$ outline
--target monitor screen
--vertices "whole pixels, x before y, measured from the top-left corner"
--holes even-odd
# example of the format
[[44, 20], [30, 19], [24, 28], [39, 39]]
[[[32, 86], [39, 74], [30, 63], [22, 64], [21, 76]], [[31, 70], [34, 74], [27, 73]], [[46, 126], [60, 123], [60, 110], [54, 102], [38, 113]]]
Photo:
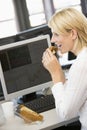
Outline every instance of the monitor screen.
[[24, 40], [17, 42], [12, 43], [5, 45], [0, 46], [0, 53], [1, 71], [2, 71], [1, 73], [3, 90], [5, 97], [5, 99], [12, 99], [21, 96], [31, 93], [36, 92], [44, 88], [47, 88], [51, 86], [52, 84], [51, 78], [50, 75], [47, 70], [43, 67], [42, 62], [42, 56], [45, 49], [51, 45], [50, 40], [50, 39], [49, 35], [42, 35], [44, 36], [40, 36], [33, 38]]

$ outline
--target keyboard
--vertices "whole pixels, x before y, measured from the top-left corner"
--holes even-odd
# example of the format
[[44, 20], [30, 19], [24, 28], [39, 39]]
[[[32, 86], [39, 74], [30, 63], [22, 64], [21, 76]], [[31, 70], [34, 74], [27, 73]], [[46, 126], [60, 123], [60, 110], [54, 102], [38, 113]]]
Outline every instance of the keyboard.
[[44, 96], [43, 96], [35, 99], [24, 104], [25, 106], [37, 112], [38, 113], [40, 113], [51, 109], [55, 108], [55, 103], [54, 98], [52, 94]]

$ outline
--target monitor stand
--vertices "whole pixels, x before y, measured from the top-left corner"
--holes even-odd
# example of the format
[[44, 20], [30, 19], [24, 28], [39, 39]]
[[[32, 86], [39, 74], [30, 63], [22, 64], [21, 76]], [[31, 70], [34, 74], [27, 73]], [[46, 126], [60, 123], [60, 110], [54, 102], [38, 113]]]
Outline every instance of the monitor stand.
[[37, 94], [35, 91], [34, 93], [28, 94], [23, 96], [17, 100], [17, 103], [20, 104], [24, 104], [37, 98], [43, 96], [42, 94]]
[[36, 98], [37, 98], [37, 96], [35, 92], [34, 93], [28, 94], [24, 96], [23, 97], [23, 102], [27, 102], [32, 100]]

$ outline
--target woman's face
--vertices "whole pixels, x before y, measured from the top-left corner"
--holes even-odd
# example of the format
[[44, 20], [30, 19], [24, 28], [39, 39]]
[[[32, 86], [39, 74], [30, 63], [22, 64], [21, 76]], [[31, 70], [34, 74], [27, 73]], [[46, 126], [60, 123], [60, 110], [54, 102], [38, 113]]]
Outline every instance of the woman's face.
[[56, 33], [54, 31], [51, 39], [51, 42], [55, 43], [58, 47], [58, 49], [62, 54], [68, 52], [68, 51], [72, 51], [74, 46], [74, 39], [75, 37], [73, 32], [72, 34], [72, 30], [69, 34], [65, 35], [60, 35], [59, 33], [59, 35]]

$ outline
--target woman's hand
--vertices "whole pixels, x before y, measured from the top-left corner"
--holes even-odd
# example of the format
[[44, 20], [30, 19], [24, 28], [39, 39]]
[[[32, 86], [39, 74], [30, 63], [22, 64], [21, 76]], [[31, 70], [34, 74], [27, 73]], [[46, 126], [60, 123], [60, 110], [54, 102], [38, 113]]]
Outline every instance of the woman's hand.
[[53, 82], [55, 83], [59, 82], [63, 82], [64, 84], [65, 80], [65, 77], [61, 67], [55, 55], [51, 52], [49, 48], [47, 49], [46, 50], [43, 54], [42, 59], [43, 66], [48, 70], [51, 75]]

